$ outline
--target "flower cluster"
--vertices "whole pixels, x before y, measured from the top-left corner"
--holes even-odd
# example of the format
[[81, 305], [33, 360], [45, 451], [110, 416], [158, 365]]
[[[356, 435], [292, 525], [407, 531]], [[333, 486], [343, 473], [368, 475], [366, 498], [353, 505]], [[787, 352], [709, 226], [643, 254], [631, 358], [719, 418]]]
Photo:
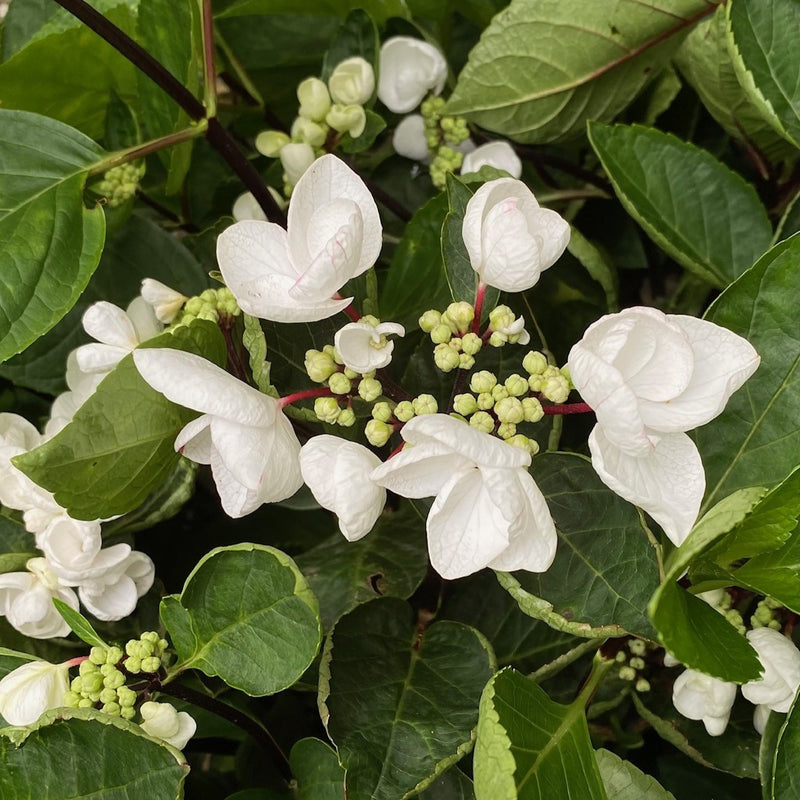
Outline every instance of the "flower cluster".
[[106, 202], [110, 208], [119, 208], [134, 196], [139, 184], [145, 173], [145, 163], [138, 164], [130, 162], [110, 169], [104, 174], [102, 180], [92, 187], [96, 193], [106, 198]]

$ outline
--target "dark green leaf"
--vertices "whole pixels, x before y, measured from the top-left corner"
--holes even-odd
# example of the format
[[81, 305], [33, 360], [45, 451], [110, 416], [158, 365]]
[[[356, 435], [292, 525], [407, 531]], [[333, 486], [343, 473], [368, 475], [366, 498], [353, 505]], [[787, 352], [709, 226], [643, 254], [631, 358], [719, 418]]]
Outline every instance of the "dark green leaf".
[[769, 800], [792, 800], [800, 795], [800, 701], [797, 696], [779, 732], [777, 746], [775, 752], [771, 784], [769, 788]]
[[345, 153], [357, 153], [365, 151], [373, 145], [377, 137], [386, 127], [386, 122], [381, 116], [367, 108], [365, 127], [363, 131], [359, 136], [354, 138], [348, 133], [343, 136], [340, 143], [341, 150]]
[[607, 795], [614, 800], [675, 800], [674, 796], [668, 792], [652, 777], [644, 773], [631, 763], [604, 749], [600, 749], [595, 754]]
[[57, 6], [50, 0], [25, 0], [21, 3], [16, 0], [9, 5], [2, 27], [2, 54], [3, 60], [7, 60], [26, 44], [33, 36], [58, 10]]
[[475, 800], [475, 796], [472, 781], [456, 767], [452, 767], [431, 783], [428, 788], [418, 795], [419, 800]]
[[2, 678], [14, 669], [21, 665], [30, 661], [35, 660], [35, 657], [29, 654], [15, 651], [4, 647], [0, 647], [0, 678]]
[[213, 550], [200, 561], [188, 578], [180, 596], [171, 596], [164, 599], [161, 610], [162, 619], [177, 650], [180, 661], [177, 670], [194, 668], [210, 676], [218, 676], [229, 685], [251, 695], [274, 694], [294, 684], [312, 662], [319, 648], [320, 632], [317, 603], [304, 578], [292, 560], [278, 549], [254, 544], [242, 544]]
[[608, 126], [590, 123], [589, 137], [623, 205], [656, 244], [683, 266], [719, 288], [724, 288], [752, 265], [769, 248], [772, 232], [766, 212], [753, 188], [710, 154], [669, 134], [640, 126]]
[[337, 623], [326, 646], [320, 671], [320, 710], [346, 772], [347, 797], [351, 800], [397, 800], [421, 789], [471, 748], [478, 716], [477, 706], [482, 688], [495, 668], [490, 646], [476, 631], [459, 623], [444, 621], [425, 627], [424, 623], [416, 624], [410, 606], [396, 598], [382, 598], [356, 608]]
[[103, 640], [94, 630], [89, 622], [84, 616], [61, 600], [57, 598], [53, 598], [53, 602], [62, 618], [66, 621], [72, 631], [83, 641], [91, 646], [108, 647]]
[[320, 78], [327, 82], [336, 67], [340, 63], [349, 58], [358, 56], [364, 59], [372, 65], [376, 76], [378, 71], [378, 56], [380, 45], [377, 29], [369, 14], [363, 7], [353, 9], [347, 16], [337, 32], [324, 56]]
[[24, 571], [28, 560], [39, 555], [33, 535], [27, 531], [22, 522], [10, 518], [4, 515], [0, 515], [0, 573]]
[[601, 285], [606, 297], [607, 311], [612, 312], [617, 311], [619, 307], [617, 295], [617, 287], [618, 279], [616, 271], [607, 255], [580, 233], [576, 228], [572, 227], [568, 250], [586, 269], [590, 276]]
[[297, 781], [297, 800], [344, 800], [344, 771], [340, 765], [335, 751], [327, 744], [316, 738], [305, 738], [296, 742], [292, 748], [289, 759], [292, 772]]
[[[306, 0], [302, 5], [302, 13], [311, 16], [326, 16], [344, 18], [352, 9], [363, 8], [377, 23], [383, 23], [388, 17], [408, 17], [407, 5], [401, 0], [333, 0]], [[229, 2], [219, 16], [223, 18], [247, 15], [261, 15], [294, 14], [298, 12], [298, 4], [292, 0], [234, 0]], [[312, 20], [309, 24], [314, 24]]]

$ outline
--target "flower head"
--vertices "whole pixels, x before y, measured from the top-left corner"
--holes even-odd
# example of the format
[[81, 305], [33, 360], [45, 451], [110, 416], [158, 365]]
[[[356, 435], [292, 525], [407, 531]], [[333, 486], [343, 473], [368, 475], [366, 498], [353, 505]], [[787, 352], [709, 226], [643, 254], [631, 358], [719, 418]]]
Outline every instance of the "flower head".
[[143, 720], [140, 724], [141, 728], [149, 735], [161, 739], [179, 750], [183, 749], [196, 730], [196, 721], [186, 712], [179, 712], [169, 703], [149, 701], [142, 704], [140, 711]]
[[756, 651], [763, 668], [763, 675], [757, 680], [748, 682], [742, 686], [742, 695], [752, 703], [780, 713], [788, 712], [800, 684], [800, 651], [789, 638], [771, 628], [763, 627], [747, 631], [747, 638]]
[[467, 153], [464, 157], [461, 169], [462, 174], [478, 172], [482, 166], [489, 166], [508, 172], [514, 179], [519, 179], [522, 172], [522, 163], [511, 145], [504, 141], [494, 141], [482, 145]]
[[402, 325], [392, 322], [373, 324], [369, 321], [362, 321], [346, 324], [335, 335], [335, 347], [345, 366], [355, 372], [362, 374], [386, 367], [390, 363], [395, 342], [386, 339], [389, 334], [404, 336], [405, 330]]
[[218, 261], [225, 280], [244, 312], [260, 318], [286, 322], [314, 321], [329, 317], [346, 307], [351, 299], [334, 297], [346, 281], [363, 273], [373, 265], [381, 249], [382, 229], [376, 204], [360, 178], [335, 156], [328, 155], [316, 160], [296, 186], [289, 205], [287, 232], [275, 224], [256, 221], [243, 221], [231, 226], [219, 236], [217, 246]]
[[392, 144], [396, 152], [403, 157], [418, 161], [425, 161], [429, 159], [429, 153], [424, 118], [419, 114], [410, 114], [402, 119], [393, 133]]
[[0, 714], [9, 725], [24, 726], [34, 724], [45, 711], [61, 706], [69, 687], [68, 664], [52, 664], [45, 661], [35, 660], [24, 664], [11, 671], [0, 680]]
[[702, 721], [709, 735], [714, 736], [722, 735], [727, 725], [736, 694], [736, 684], [725, 682], [692, 669], [687, 669], [677, 677], [673, 686], [673, 704], [680, 713], [689, 719]]
[[385, 106], [395, 113], [406, 113], [415, 109], [429, 92], [439, 95], [443, 89], [447, 74], [447, 63], [437, 48], [423, 40], [399, 35], [388, 40], [381, 47], [378, 92], [378, 97]]
[[329, 91], [334, 103], [346, 105], [364, 105], [372, 97], [375, 87], [375, 82], [373, 66], [362, 57], [356, 56], [344, 60], [337, 65], [328, 80]]

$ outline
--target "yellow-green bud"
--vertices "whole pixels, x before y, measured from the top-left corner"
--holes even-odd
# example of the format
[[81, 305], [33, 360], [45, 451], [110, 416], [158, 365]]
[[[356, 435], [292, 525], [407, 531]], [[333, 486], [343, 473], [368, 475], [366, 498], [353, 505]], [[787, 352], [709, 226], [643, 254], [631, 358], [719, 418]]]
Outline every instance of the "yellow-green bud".
[[277, 158], [281, 150], [285, 145], [290, 143], [290, 139], [288, 135], [282, 132], [273, 130], [267, 130], [261, 132], [256, 138], [255, 143], [255, 147], [261, 154], [271, 158]]
[[541, 420], [544, 415], [544, 411], [540, 402], [537, 398], [527, 397], [522, 399], [521, 403], [523, 411], [523, 417], [526, 422], [537, 422]]
[[431, 341], [435, 344], [441, 344], [450, 342], [452, 335], [450, 328], [444, 324], [437, 324], [430, 332]]
[[497, 379], [494, 374], [486, 370], [482, 370], [471, 376], [470, 383], [470, 388], [473, 393], [480, 393], [491, 392], [497, 384]]
[[554, 403], [563, 403], [567, 400], [569, 393], [569, 387], [566, 379], [559, 375], [558, 377], [551, 377], [546, 379], [542, 387], [541, 392], [546, 398]]
[[104, 664], [99, 667], [100, 673], [105, 677], [117, 671], [114, 665]]
[[459, 337], [452, 337], [449, 342], [449, 346], [457, 352], [461, 352], [462, 343], [462, 339]]
[[482, 340], [477, 334], [470, 332], [463, 335], [461, 342], [461, 348], [464, 353], [474, 356], [482, 349]]
[[508, 337], [504, 334], [497, 331], [491, 332], [488, 342], [489, 345], [496, 348], [504, 346], [508, 341]]
[[494, 420], [491, 415], [484, 411], [478, 411], [469, 418], [469, 425], [482, 431], [490, 434], [494, 428]]
[[115, 702], [117, 701], [117, 690], [109, 688], [104, 688], [100, 693], [99, 701], [105, 704]]
[[528, 393], [529, 389], [528, 380], [517, 374], [512, 374], [503, 382], [510, 396], [519, 397]]
[[479, 409], [482, 410], [487, 411], [493, 408], [495, 402], [491, 392], [483, 392], [478, 394], [476, 402]]
[[74, 692], [81, 694], [83, 690], [83, 680], [81, 676], [77, 676], [73, 678], [70, 684], [70, 689]]
[[120, 710], [120, 716], [127, 720], [131, 720], [135, 717], [137, 712], [134, 707], [122, 707]]
[[125, 668], [129, 673], [134, 674], [138, 674], [141, 670], [141, 659], [136, 656], [128, 656], [124, 664]]
[[142, 672], [149, 673], [154, 673], [158, 671], [161, 664], [160, 659], [156, 656], [152, 656], [142, 659], [141, 664]]
[[496, 402], [494, 410], [498, 420], [502, 423], [512, 423], [514, 424], [522, 422], [524, 418], [524, 412], [522, 404], [519, 399], [512, 397], [505, 397]]
[[646, 646], [645, 642], [639, 639], [631, 639], [628, 643], [628, 648], [634, 655], [641, 656], [646, 652]]
[[349, 379], [353, 381], [362, 377], [360, 374], [349, 368], [346, 366], [342, 373]]
[[373, 378], [365, 378], [360, 381], [358, 387], [359, 396], [366, 402], [372, 402], [382, 395], [382, 386], [380, 382]]
[[115, 646], [111, 646], [108, 650], [106, 654], [106, 663], [115, 665], [122, 659], [124, 654], [121, 648]]
[[198, 319], [206, 320], [214, 323], [218, 322], [219, 318], [218, 313], [216, 309], [203, 309], [197, 316]]
[[463, 394], [459, 394], [454, 397], [453, 407], [456, 412], [466, 417], [478, 410], [478, 405], [475, 397], [472, 394], [467, 393]]
[[306, 351], [304, 364], [306, 372], [312, 380], [318, 383], [323, 383], [337, 370], [337, 366], [331, 356], [327, 353], [312, 349]]
[[438, 344], [434, 350], [434, 362], [437, 368], [444, 373], [448, 373], [459, 367], [460, 361], [459, 353], [446, 344]]
[[325, 120], [330, 127], [339, 132], [344, 133], [349, 133], [352, 138], [358, 138], [363, 132], [366, 125], [366, 113], [363, 106], [354, 104], [347, 105], [337, 104], [333, 104], [326, 116]]
[[[94, 663], [88, 660], [81, 662], [79, 669], [79, 675], [83, 677], [87, 676], [91, 674], [99, 672], [97, 664]], [[103, 660], [102, 664], [106, 663]]]
[[94, 702], [87, 698], [82, 698], [78, 703], [78, 708], [91, 708], [94, 706]]
[[513, 325], [516, 319], [515, 315], [509, 307], [505, 305], [501, 305], [494, 308], [489, 314], [489, 325], [494, 330], [505, 329]]
[[406, 422], [413, 418], [415, 414], [412, 403], [409, 401], [401, 401], [395, 406], [394, 415], [396, 419], [402, 422]]
[[103, 687], [104, 677], [98, 672], [81, 677], [83, 692], [90, 694], [100, 692]]
[[435, 310], [427, 310], [419, 319], [419, 326], [425, 333], [431, 333], [435, 327], [441, 324], [441, 313]]
[[341, 395], [345, 395], [351, 393], [352, 385], [350, 379], [342, 373], [337, 372], [332, 375], [331, 376], [328, 383], [329, 387], [334, 394]]
[[548, 365], [547, 360], [543, 353], [536, 351], [531, 351], [523, 358], [523, 368], [531, 375], [538, 375], [543, 374]]
[[299, 84], [297, 90], [297, 96], [300, 106], [298, 111], [300, 115], [316, 122], [320, 122], [324, 120], [331, 106], [331, 101], [328, 89], [325, 82], [315, 77], [309, 77]]
[[637, 670], [641, 670], [645, 668], [645, 663], [643, 659], [639, 656], [635, 656], [630, 659], [629, 663], [631, 667]]
[[73, 708], [77, 707], [81, 699], [80, 695], [73, 691], [67, 691], [64, 696], [62, 701], [64, 706]]
[[83, 664], [90, 663], [96, 665], [100, 665], [106, 663], [106, 648], [95, 646], [90, 649], [88, 662], [82, 662], [79, 669], [83, 669]]
[[459, 357], [459, 369], [466, 370], [471, 370], [475, 363], [475, 360], [473, 356], [466, 353], [461, 353]]
[[493, 388], [491, 392], [492, 396], [496, 403], [503, 399], [508, 397], [509, 393], [505, 386], [500, 383]]
[[560, 371], [556, 366], [552, 365], [548, 365], [542, 374], [542, 377], [545, 379], [555, 377], [562, 377]]
[[621, 650], [616, 653], [615, 660], [618, 663], [622, 664], [626, 663], [627, 659], [627, 654]]
[[114, 671], [106, 675], [103, 680], [103, 687], [108, 688], [115, 689], [125, 683], [125, 677], [121, 671], [115, 669]]
[[306, 143], [314, 147], [322, 147], [326, 140], [329, 128], [325, 123], [320, 124], [302, 116], [298, 116], [292, 125], [291, 130], [291, 136], [293, 141]]
[[447, 308], [443, 316], [443, 321], [446, 316], [447, 321], [454, 333], [458, 333], [463, 334], [468, 332], [474, 319], [474, 307], [465, 301], [451, 303]]
[[393, 432], [393, 426], [375, 419], [372, 419], [367, 422], [365, 429], [365, 434], [367, 439], [373, 446], [380, 447], [387, 443]]
[[649, 682], [644, 678], [639, 678], [635, 685], [635, 690], [640, 693], [645, 693], [650, 691], [651, 687]]
[[506, 439], [506, 443], [520, 448], [529, 452], [534, 452], [532, 446], [536, 442], [534, 442], [524, 435], [518, 433], [513, 436]]
[[619, 671], [619, 678], [628, 681], [632, 681], [636, 679], [636, 671], [629, 666], [622, 666]]
[[356, 416], [352, 408], [346, 408], [341, 410], [336, 422], [339, 425], [343, 427], [352, 427], [356, 421]]
[[504, 439], [508, 439], [516, 435], [516, 425], [512, 423], [501, 423], [498, 427], [497, 433], [500, 438]]
[[393, 416], [391, 407], [388, 402], [383, 401], [375, 404], [372, 409], [372, 416], [373, 418], [383, 422], [389, 422]]
[[436, 400], [431, 394], [421, 394], [412, 400], [412, 405], [415, 415], [420, 416], [426, 414], [435, 414], [438, 410], [438, 405]]
[[135, 704], [137, 693], [126, 686], [121, 686], [116, 691], [117, 697], [117, 701], [122, 708], [131, 707]]
[[533, 392], [540, 392], [544, 384], [546, 379], [539, 375], [531, 375], [528, 381], [530, 390]]
[[[155, 646], [161, 642], [159, 641], [165, 641], [159, 639], [158, 633], [152, 631], [148, 631], [140, 634], [140, 640], [144, 641], [148, 641]], [[218, 296], [225, 294], [226, 298], [229, 294], [233, 295], [227, 287], [224, 287], [218, 290]]]
[[567, 380], [570, 390], [574, 389], [575, 387], [572, 381], [569, 366], [565, 364], [565, 365], [561, 367], [559, 371], [563, 377]]
[[341, 411], [337, 399], [333, 397], [320, 397], [315, 399], [314, 408], [314, 414], [323, 422], [332, 424], [336, 422]]
[[115, 702], [110, 702], [103, 705], [101, 711], [112, 716], [119, 716], [121, 709], [120, 705]]

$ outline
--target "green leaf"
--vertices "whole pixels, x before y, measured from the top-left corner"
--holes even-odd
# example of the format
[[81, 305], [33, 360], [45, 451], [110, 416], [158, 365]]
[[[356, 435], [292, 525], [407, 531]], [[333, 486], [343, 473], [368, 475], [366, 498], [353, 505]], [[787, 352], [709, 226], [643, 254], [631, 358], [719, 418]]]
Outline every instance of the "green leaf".
[[788, 203], [778, 223], [773, 239], [773, 243], [776, 243], [787, 238], [800, 231], [800, 190], [798, 190]]
[[[401, 0], [305, 0], [301, 7], [303, 14], [311, 16], [325, 16], [343, 18], [352, 10], [360, 8], [366, 11], [377, 23], [382, 24], [389, 17], [408, 17], [409, 13], [405, 3]], [[252, 15], [260, 15], [295, 14], [300, 10], [297, 3], [292, 0], [232, 0], [217, 16], [222, 18]]]
[[2, 54], [3, 60], [7, 60], [27, 43], [33, 36], [59, 9], [49, 0], [26, 0], [22, 2], [15, 1], [9, 4], [7, 12], [2, 24]]
[[542, 143], [563, 140], [582, 134], [587, 120], [609, 121], [626, 107], [667, 62], [693, 24], [712, 11], [714, 6], [703, 0], [621, 0], [580, 0], [568, 4], [554, 0], [512, 0], [510, 6], [494, 18], [471, 53], [447, 106], [447, 114], [467, 116], [475, 124], [525, 143]]
[[471, 748], [478, 716], [477, 707], [481, 691], [495, 668], [490, 645], [473, 629], [455, 622], [436, 622], [428, 627], [421, 621], [416, 625], [411, 608], [401, 600], [386, 597], [358, 607], [338, 622], [326, 645], [320, 670], [320, 711], [346, 773], [346, 787], [348, 800], [399, 800], [421, 790]]
[[72, 631], [83, 641], [91, 646], [108, 647], [103, 639], [98, 635], [89, 622], [84, 616], [67, 604], [59, 599], [54, 597], [52, 601], [59, 613], [69, 626]]
[[266, 359], [268, 349], [265, 336], [259, 319], [243, 313], [242, 317], [244, 326], [243, 339], [243, 344], [249, 355], [249, 364], [253, 379], [258, 389], [265, 394], [276, 395], [276, 390], [270, 383], [270, 364]]
[[370, 63], [373, 67], [376, 77], [378, 72], [378, 58], [380, 43], [377, 27], [367, 11], [363, 8], [355, 8], [349, 12], [333, 38], [324, 56], [320, 78], [327, 82], [336, 67], [343, 61], [349, 58], [358, 56]]
[[797, 324], [797, 306], [794, 295], [800, 282], [800, 234], [774, 246], [716, 300], [705, 315], [706, 319], [747, 338], [761, 356], [761, 363], [757, 371], [728, 402], [724, 412], [693, 434], [705, 467], [707, 487], [703, 511], [740, 487], [760, 485], [770, 488], [784, 479], [797, 464], [797, 454], [800, 450], [800, 429], [797, 424], [800, 414], [800, 331]]
[[620, 758], [610, 751], [601, 748], [595, 754], [600, 772], [607, 795], [615, 800], [675, 800], [674, 796], [663, 788], [655, 779], [644, 773], [631, 763]]
[[[64, 429], [41, 446], [17, 457], [14, 464], [33, 480], [54, 493], [56, 501], [77, 519], [93, 519], [110, 517], [125, 513], [139, 506], [170, 475], [180, 458], [173, 445], [178, 432], [198, 414], [173, 404], [147, 384], [136, 370], [132, 355], [127, 355], [102, 382], [95, 392], [83, 405]], [[216, 325], [201, 320], [159, 336], [146, 343], [145, 347], [169, 347], [199, 354], [218, 363], [224, 363], [225, 354], [224, 341]]]
[[137, 724], [91, 709], [60, 709], [46, 713], [32, 728], [0, 728], [0, 795], [5, 800], [29, 800], [33, 797], [46, 797], [50, 800], [76, 800], [89, 797], [105, 800], [128, 800], [133, 797], [145, 797], [149, 800], [173, 800], [182, 795], [182, 786], [189, 768], [180, 752], [145, 734]]
[[305, 738], [296, 742], [290, 752], [289, 760], [292, 772], [297, 781], [297, 800], [344, 800], [344, 785], [345, 773], [340, 765], [335, 751], [327, 744], [316, 738]]
[[320, 603], [323, 630], [328, 630], [344, 615], [360, 604], [382, 596], [408, 598], [422, 582], [427, 570], [427, 544], [423, 524], [411, 505], [405, 502], [399, 512], [385, 511], [370, 534], [357, 542], [348, 542], [339, 532], [297, 558], [297, 564]]
[[343, 136], [340, 142], [340, 147], [343, 152], [348, 153], [357, 153], [365, 151], [371, 147], [380, 133], [386, 128], [386, 122], [381, 116], [368, 108], [365, 112], [366, 118], [365, 126], [363, 131], [359, 136], [354, 138], [348, 132]]
[[707, 152], [666, 133], [640, 126], [589, 124], [589, 138], [607, 173], [622, 204], [657, 245], [684, 267], [722, 289], [742, 274], [770, 245], [772, 231], [766, 212], [753, 187]]
[[[55, 325], [75, 303], [98, 264], [105, 236], [104, 214], [99, 208], [86, 209], [83, 204], [83, 186], [89, 169], [102, 160], [104, 153], [95, 143], [70, 127], [37, 115], [0, 109], [0, 238], [4, 243], [0, 264], [0, 271], [5, 277], [0, 289], [0, 362], [22, 350]], [[36, 148], [29, 146], [31, 140], [36, 140]]]
[[797, 695], [780, 730], [774, 757], [771, 784], [768, 788], [769, 792], [768, 796], [769, 800], [792, 800], [800, 795], [800, 699]]
[[41, 555], [35, 545], [34, 537], [21, 522], [0, 514], [0, 573], [24, 571], [28, 559]]
[[675, 61], [685, 79], [699, 95], [705, 107], [726, 132], [736, 140], [748, 142], [770, 160], [780, 160], [792, 152], [792, 146], [777, 134], [739, 84], [728, 49], [728, 38], [725, 6], [721, 5], [711, 17], [703, 20], [692, 30], [676, 55]]
[[10, 672], [23, 664], [37, 659], [36, 657], [29, 654], [16, 651], [4, 647], [0, 647], [0, 678], [4, 677]]
[[568, 250], [586, 269], [590, 276], [600, 284], [605, 294], [608, 312], [616, 312], [619, 308], [617, 292], [618, 277], [616, 271], [607, 255], [579, 232], [576, 228], [572, 227]]
[[139, 294], [142, 278], [154, 278], [189, 296], [199, 293], [208, 286], [208, 279], [203, 269], [178, 239], [148, 219], [133, 214], [120, 229], [110, 234], [98, 266], [85, 290], [68, 314], [48, 333], [34, 342], [22, 353], [0, 366], [0, 374], [17, 384], [42, 392], [55, 394], [66, 389], [64, 377], [67, 357], [72, 349], [91, 340], [82, 328], [81, 319], [84, 312], [94, 301], [105, 300], [124, 308]]
[[162, 601], [161, 616], [177, 650], [180, 662], [174, 670], [197, 669], [209, 676], [218, 676], [229, 685], [251, 695], [259, 696], [279, 692], [295, 683], [312, 662], [319, 648], [320, 632], [317, 603], [303, 576], [289, 557], [275, 548], [252, 544], [241, 544], [212, 550], [200, 561], [188, 577], [180, 596], [169, 596]]
[[784, 714], [768, 711], [759, 749], [759, 774], [765, 800], [771, 800], [776, 751], [779, 741], [780, 735], [786, 719]]
[[[16, 109], [40, 113], [78, 129], [93, 139], [99, 139], [104, 134], [106, 111], [112, 89], [127, 103], [136, 103], [136, 71], [132, 64], [79, 20], [64, 10], [59, 10], [20, 49], [0, 65], [0, 94], [5, 109]], [[92, 6], [129, 35], [135, 35], [136, 19], [134, 0], [94, 0]], [[49, 148], [37, 137], [36, 155], [42, 157]]]
[[602, 484], [586, 458], [572, 454], [548, 453], [534, 458], [531, 471], [547, 502], [556, 525], [559, 541], [554, 563], [546, 573], [498, 573], [499, 580], [517, 601], [524, 612], [545, 621], [553, 627], [577, 636], [594, 637], [621, 636], [627, 632], [648, 638], [655, 638], [655, 630], [644, 612], [648, 600], [659, 584], [658, 567], [655, 551], [647, 539], [640, 515], [634, 507], [617, 496]]
[[418, 795], [419, 800], [476, 800], [472, 781], [462, 772], [457, 767], [453, 767], [437, 778], [430, 784], [428, 788]]
[[486, 686], [480, 701], [480, 715], [474, 758], [475, 793], [478, 800], [545, 800], [556, 797], [578, 797], [587, 800], [605, 800], [606, 794], [589, 737], [583, 701], [579, 700], [568, 706], [552, 702], [540, 687], [514, 670], [506, 668], [493, 677]]
[[779, 134], [800, 148], [800, 86], [796, 78], [800, 70], [800, 53], [797, 47], [797, 34], [800, 29], [800, 5], [794, 0], [765, 0], [756, 4], [739, 1], [728, 3], [729, 48], [740, 84], [745, 92]]

